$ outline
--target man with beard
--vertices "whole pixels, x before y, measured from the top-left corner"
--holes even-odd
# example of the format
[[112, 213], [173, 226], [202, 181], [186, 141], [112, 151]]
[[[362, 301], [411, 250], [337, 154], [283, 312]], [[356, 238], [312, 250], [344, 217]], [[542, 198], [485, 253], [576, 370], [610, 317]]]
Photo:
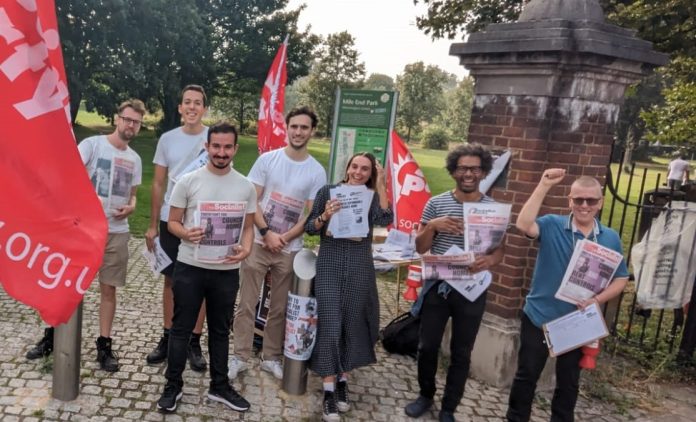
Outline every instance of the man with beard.
[[[98, 274], [100, 289], [99, 320], [99, 336], [96, 341], [97, 349], [97, 359], [101, 369], [115, 373], [119, 368], [118, 361], [112, 350], [111, 332], [116, 308], [116, 288], [125, 286], [128, 256], [129, 227], [127, 217], [135, 210], [137, 186], [141, 184], [142, 166], [140, 157], [128, 144], [138, 134], [146, 111], [142, 101], [133, 99], [123, 102], [118, 108], [115, 130], [111, 134], [88, 137], [78, 145], [78, 151], [101, 201], [108, 221], [108, 235], [103, 262]], [[47, 328], [43, 339], [25, 355], [29, 360], [49, 355], [53, 348], [53, 328]]]
[[[153, 160], [154, 172], [152, 185], [150, 223], [145, 235], [148, 250], [153, 251], [155, 238], [159, 236], [161, 248], [168, 255], [172, 262], [176, 262], [180, 240], [167, 231], [170, 198], [177, 180], [185, 174], [199, 167], [204, 160], [199, 160], [200, 156], [205, 157], [204, 144], [207, 134], [207, 127], [203, 125], [202, 120], [207, 110], [207, 97], [202, 85], [186, 85], [182, 91], [178, 111], [182, 117], [183, 125], [164, 133], [159, 139]], [[167, 356], [169, 332], [172, 322], [173, 305], [172, 280], [174, 264], [162, 270], [164, 281], [162, 298], [163, 318], [163, 334], [154, 350], [145, 357], [148, 364], [157, 364], [165, 361]], [[188, 346], [188, 356], [191, 369], [200, 372], [205, 371], [207, 363], [202, 355], [200, 340], [205, 314], [205, 304], [201, 309]]]
[[[518, 366], [511, 389], [506, 417], [508, 421], [521, 422], [529, 421], [537, 382], [549, 356], [542, 325], [593, 303], [600, 305], [619, 295], [627, 284], [629, 273], [624, 259], [618, 267], [610, 284], [599, 294], [577, 305], [555, 298], [577, 242], [585, 238], [623, 254], [621, 240], [617, 232], [601, 224], [596, 217], [603, 204], [602, 188], [598, 180], [589, 176], [581, 176], [572, 183], [568, 199], [570, 215], [549, 214], [538, 217], [542, 204], [548, 192], [565, 178], [565, 169], [556, 168], [545, 170], [537, 186], [522, 208], [517, 218], [516, 227], [529, 238], [538, 240], [539, 248], [530, 288], [522, 314], [520, 332], [520, 345], [518, 355]], [[551, 405], [551, 421], [572, 422], [578, 393], [581, 369], [579, 365], [583, 350], [579, 348], [557, 356], [555, 364], [556, 384]]]
[[235, 379], [238, 373], [247, 369], [252, 350], [255, 308], [259, 298], [259, 294], [266, 272], [271, 271], [272, 285], [269, 310], [264, 332], [261, 368], [281, 380], [283, 373], [281, 361], [283, 354], [287, 297], [293, 278], [293, 258], [302, 247], [305, 219], [303, 215], [312, 207], [317, 191], [327, 183], [325, 169], [308, 153], [308, 144], [316, 129], [318, 120], [316, 114], [307, 107], [292, 109], [286, 116], [288, 146], [269, 152], [259, 157], [248, 174], [248, 178], [255, 186], [259, 202], [255, 217], [256, 235], [250, 256], [242, 263], [240, 272], [241, 280], [240, 302], [234, 317], [234, 354], [229, 363], [229, 377]]
[[[408, 416], [416, 418], [421, 416], [432, 406], [436, 389], [436, 377], [439, 349], [448, 319], [452, 317], [450, 350], [451, 356], [439, 417], [439, 421], [454, 421], [454, 413], [462, 397], [470, 366], [470, 358], [486, 304], [486, 291], [472, 302], [466, 298], [442, 279], [427, 279], [424, 284], [418, 300], [411, 311], [415, 315], [420, 314], [420, 326], [418, 352], [418, 379], [420, 390], [419, 397], [404, 409]], [[493, 159], [489, 151], [476, 144], [466, 144], [459, 146], [450, 152], [446, 159], [446, 168], [456, 184], [454, 189], [433, 197], [426, 203], [416, 239], [416, 252], [423, 254], [429, 251], [435, 255], [443, 255], [453, 245], [464, 248], [464, 227], [463, 204], [468, 202], [479, 203], [493, 203], [493, 199], [479, 192], [479, 183], [491, 171]], [[503, 256], [503, 248], [500, 246], [486, 254], [477, 256], [470, 270], [478, 280], [491, 276], [489, 269], [500, 262]]]
[[[236, 128], [228, 123], [217, 123], [209, 128], [205, 146], [208, 156], [207, 165], [187, 174], [178, 181], [171, 195], [168, 230], [181, 240], [173, 274], [174, 314], [168, 342], [167, 368], [165, 375], [167, 382], [162, 395], [157, 403], [157, 408], [166, 412], [176, 411], [178, 400], [182, 397], [183, 373], [187, 357], [187, 346], [203, 301], [206, 301], [209, 343], [210, 373], [211, 381], [207, 397], [211, 400], [220, 402], [236, 411], [246, 411], [250, 404], [230, 386], [227, 375], [227, 361], [229, 350], [229, 322], [239, 286], [239, 265], [249, 254], [253, 240], [253, 221], [257, 205], [256, 193], [253, 184], [229, 165], [238, 149]], [[244, 223], [238, 246], [233, 246], [233, 254], [227, 256], [220, 262], [203, 261], [196, 258], [196, 249], [204, 238], [204, 229], [197, 220], [199, 202], [212, 202], [216, 208], [231, 202], [244, 204]]]

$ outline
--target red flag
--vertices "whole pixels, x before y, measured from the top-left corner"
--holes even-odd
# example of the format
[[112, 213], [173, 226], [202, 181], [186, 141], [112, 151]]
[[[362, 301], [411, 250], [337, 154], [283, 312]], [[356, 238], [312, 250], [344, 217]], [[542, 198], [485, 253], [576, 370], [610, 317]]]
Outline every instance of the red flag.
[[257, 137], [259, 154], [286, 146], [287, 131], [284, 116], [285, 87], [287, 79], [287, 72], [286, 68], [287, 58], [288, 36], [287, 36], [279, 49], [272, 64], [262, 90], [259, 111], [257, 130]]
[[398, 230], [408, 233], [415, 228], [420, 221], [423, 209], [431, 194], [423, 173], [406, 146], [397, 133], [393, 130], [389, 149], [388, 160], [390, 171], [387, 172], [387, 195], [393, 199], [394, 209], [394, 220]]
[[69, 98], [53, 1], [5, 1], [0, 9], [0, 112], [3, 122], [0, 126], [0, 224], [0, 282], [9, 295], [37, 309], [44, 321], [51, 325], [67, 322], [88, 288], [101, 264], [107, 233], [106, 219], [77, 150], [70, 123]]

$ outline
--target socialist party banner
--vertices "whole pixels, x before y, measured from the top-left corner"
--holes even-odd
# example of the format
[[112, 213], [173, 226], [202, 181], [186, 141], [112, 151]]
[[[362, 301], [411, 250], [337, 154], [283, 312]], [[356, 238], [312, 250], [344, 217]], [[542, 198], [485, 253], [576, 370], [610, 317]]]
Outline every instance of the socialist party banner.
[[369, 152], [373, 154], [381, 165], [385, 165], [390, 132], [393, 130], [398, 94], [392, 91], [344, 90], [338, 88], [336, 95], [335, 113], [333, 123], [332, 139], [330, 151], [329, 174], [330, 183], [340, 182], [344, 177], [348, 161], [353, 154], [359, 152]]
[[400, 231], [408, 233], [416, 229], [421, 217], [424, 206], [430, 198], [431, 194], [424, 175], [422, 171], [405, 144], [395, 131], [393, 131], [389, 148], [387, 172], [387, 193], [392, 202], [394, 213], [394, 228]]
[[259, 113], [257, 127], [257, 142], [259, 154], [286, 146], [287, 130], [283, 114], [284, 110], [285, 88], [287, 77], [287, 58], [288, 36], [286, 36], [278, 51], [270, 68], [262, 90], [259, 108]]
[[79, 156], [70, 123], [69, 98], [53, 1], [8, 0], [0, 3], [0, 112], [3, 120], [0, 126], [0, 195], [0, 282], [10, 296], [38, 310], [43, 320], [53, 326], [68, 320], [83, 297], [101, 263], [107, 232], [107, 223], [100, 203]]

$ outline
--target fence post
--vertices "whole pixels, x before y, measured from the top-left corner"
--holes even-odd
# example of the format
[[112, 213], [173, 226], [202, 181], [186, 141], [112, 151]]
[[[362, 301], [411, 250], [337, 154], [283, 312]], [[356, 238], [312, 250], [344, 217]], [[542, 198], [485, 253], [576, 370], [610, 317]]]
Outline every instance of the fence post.
[[81, 301], [77, 308], [67, 323], [56, 326], [54, 334], [54, 355], [52, 389], [52, 396], [58, 400], [69, 401], [76, 399], [79, 393], [81, 342], [82, 312], [83, 305]]

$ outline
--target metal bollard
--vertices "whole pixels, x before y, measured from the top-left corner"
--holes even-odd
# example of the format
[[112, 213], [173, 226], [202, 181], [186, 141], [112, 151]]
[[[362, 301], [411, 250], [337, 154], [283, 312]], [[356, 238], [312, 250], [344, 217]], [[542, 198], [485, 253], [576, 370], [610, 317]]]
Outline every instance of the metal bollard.
[[79, 393], [80, 371], [81, 340], [82, 312], [83, 305], [81, 301], [68, 322], [60, 325], [55, 328], [54, 335], [54, 355], [52, 389], [52, 397], [64, 401], [71, 401], [77, 398]]
[[[297, 253], [293, 263], [293, 268], [295, 275], [291, 291], [289, 292], [293, 295], [305, 298], [311, 296], [313, 280], [316, 274], [316, 254], [308, 249], [304, 249]], [[286, 393], [294, 395], [301, 395], [306, 393], [308, 372], [306, 360], [296, 359], [288, 355], [287, 347], [289, 339], [286, 335], [286, 348], [283, 375], [282, 388]]]

